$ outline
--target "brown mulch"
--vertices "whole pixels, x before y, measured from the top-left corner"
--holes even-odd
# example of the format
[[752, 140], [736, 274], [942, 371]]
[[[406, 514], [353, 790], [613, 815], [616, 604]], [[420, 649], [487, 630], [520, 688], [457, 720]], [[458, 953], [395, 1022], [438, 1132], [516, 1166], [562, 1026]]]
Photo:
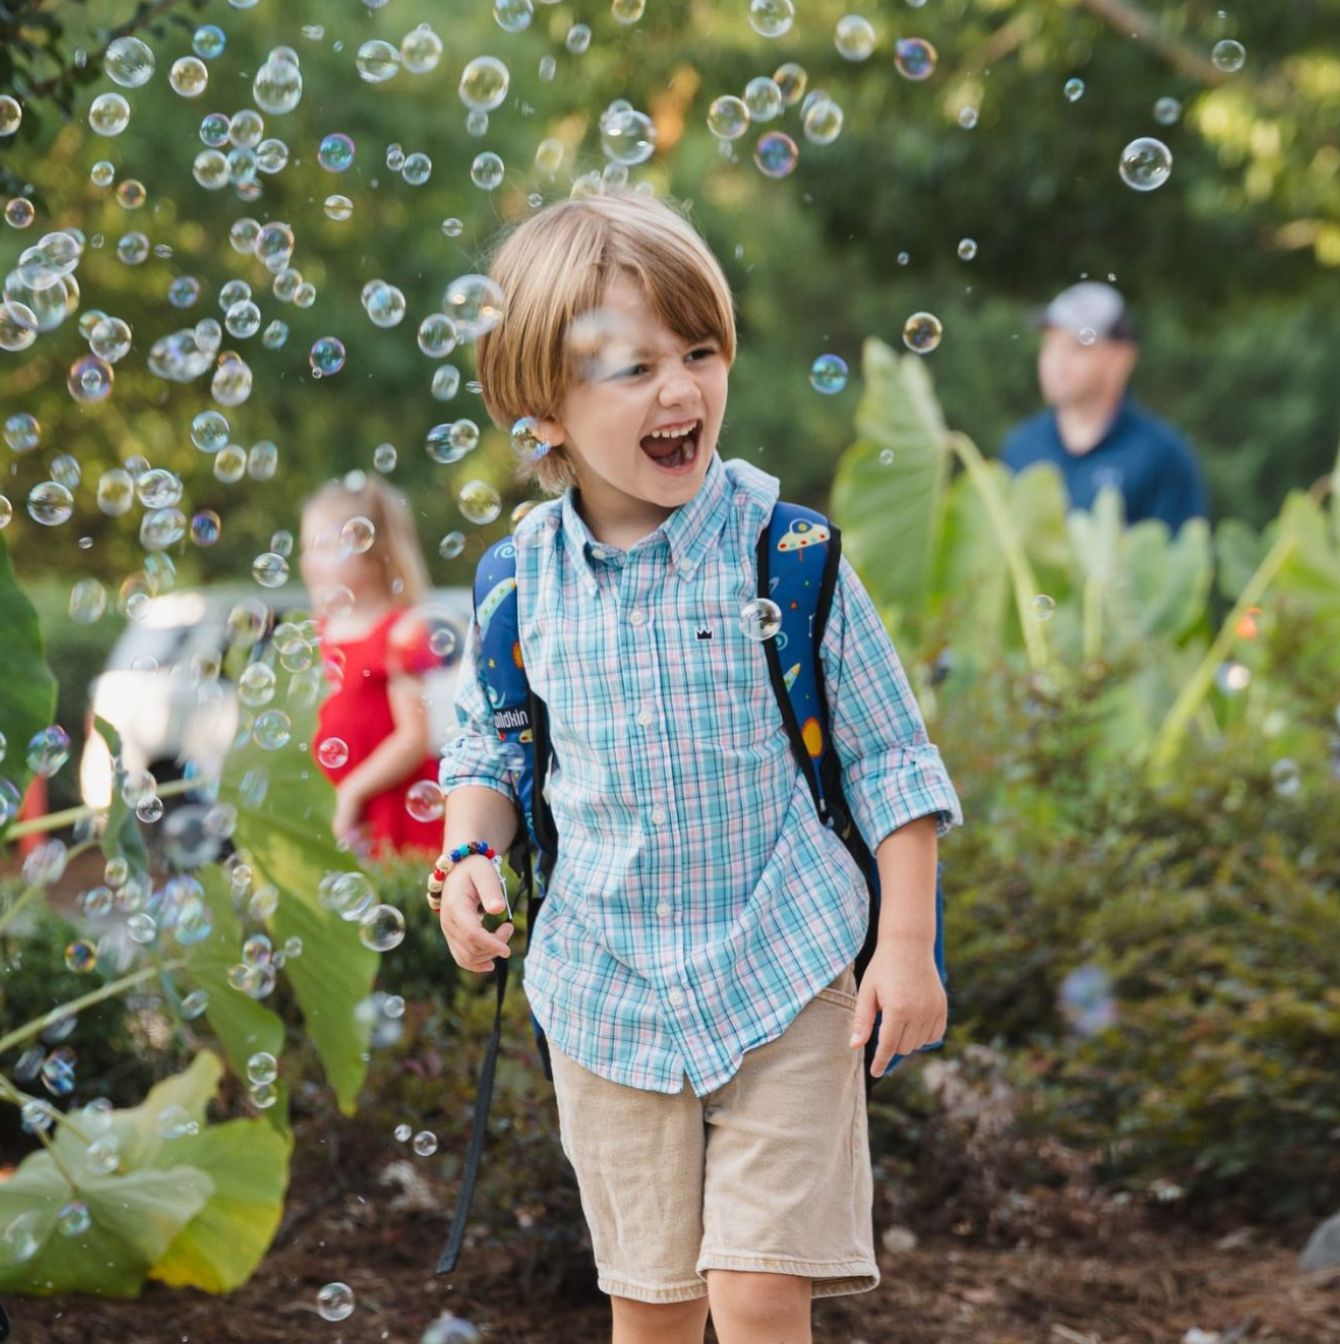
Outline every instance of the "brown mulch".
[[[815, 1344], [1179, 1344], [1194, 1327], [1216, 1344], [1333, 1344], [1340, 1339], [1340, 1270], [1304, 1276], [1297, 1268], [1297, 1238], [1286, 1245], [1244, 1227], [1211, 1236], [1166, 1224], [1166, 1215], [1134, 1205], [1094, 1202], [1091, 1190], [1034, 1190], [1026, 1235], [1010, 1248], [985, 1247], [951, 1235], [938, 1235], [903, 1253], [879, 1250], [882, 1282], [868, 1293], [814, 1302]], [[348, 1174], [346, 1190], [331, 1184], [329, 1172], [300, 1172], [276, 1246], [249, 1283], [226, 1299], [150, 1284], [138, 1300], [120, 1302], [74, 1296], [10, 1301], [17, 1344], [413, 1344], [434, 1316], [449, 1309], [473, 1322], [487, 1344], [605, 1341], [610, 1337], [608, 1304], [589, 1273], [542, 1301], [529, 1299], [521, 1283], [507, 1277], [510, 1261], [500, 1244], [467, 1246], [459, 1272], [447, 1279], [432, 1274], [450, 1210], [389, 1209], [392, 1192], [363, 1175]], [[342, 1323], [327, 1323], [316, 1314], [316, 1291], [334, 1278], [348, 1282], [356, 1296], [356, 1311]]]

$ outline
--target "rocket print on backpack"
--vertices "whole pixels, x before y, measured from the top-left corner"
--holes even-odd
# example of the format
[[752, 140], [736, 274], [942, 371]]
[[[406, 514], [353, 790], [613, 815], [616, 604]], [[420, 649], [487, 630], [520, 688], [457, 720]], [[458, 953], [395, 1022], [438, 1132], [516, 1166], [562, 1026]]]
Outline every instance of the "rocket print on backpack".
[[[854, 962], [860, 982], [877, 943], [880, 901], [879, 877], [873, 853], [856, 826], [843, 796], [840, 761], [828, 735], [829, 715], [820, 651], [840, 567], [841, 532], [820, 513], [796, 504], [777, 502], [757, 546], [757, 593], [780, 609], [780, 628], [759, 644], [797, 765], [808, 782], [820, 820], [838, 834], [865, 877], [869, 893], [869, 918], [865, 940]], [[557, 856], [559, 839], [543, 790], [551, 755], [546, 710], [529, 685], [519, 644], [515, 546], [510, 535], [484, 552], [475, 571], [474, 600], [480, 639], [479, 669], [493, 712], [495, 728], [506, 752], [525, 823], [508, 857], [521, 879], [528, 931], [534, 927]], [[508, 959], [495, 962], [496, 998], [495, 1019], [483, 1066], [457, 1211], [437, 1272], [448, 1273], [455, 1269], [480, 1160], [500, 1038]], [[947, 986], [944, 953], [941, 865], [936, 866], [934, 960], [942, 985]], [[870, 1073], [882, 1020], [878, 1016], [864, 1050], [867, 1099], [877, 1080]], [[552, 1081], [548, 1042], [533, 1012], [530, 1019], [546, 1077]], [[905, 1056], [894, 1053], [882, 1076], [887, 1077]], [[923, 1052], [943, 1048], [943, 1039], [918, 1048]]]

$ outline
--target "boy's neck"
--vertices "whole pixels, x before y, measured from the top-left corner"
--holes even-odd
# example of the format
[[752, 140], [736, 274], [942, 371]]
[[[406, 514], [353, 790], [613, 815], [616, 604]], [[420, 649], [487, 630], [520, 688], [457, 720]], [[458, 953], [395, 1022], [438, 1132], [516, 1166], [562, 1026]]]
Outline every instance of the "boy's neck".
[[654, 532], [675, 510], [623, 495], [611, 500], [593, 499], [579, 487], [574, 492], [573, 505], [594, 539], [601, 544], [626, 550]]

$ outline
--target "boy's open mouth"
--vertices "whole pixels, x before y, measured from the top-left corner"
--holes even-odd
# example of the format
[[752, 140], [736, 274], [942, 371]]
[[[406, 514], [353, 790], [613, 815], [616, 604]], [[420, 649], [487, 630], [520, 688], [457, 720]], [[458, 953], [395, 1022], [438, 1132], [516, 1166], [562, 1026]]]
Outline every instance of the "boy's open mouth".
[[671, 426], [640, 439], [641, 450], [661, 469], [673, 473], [682, 473], [692, 466], [696, 458], [702, 427], [700, 419]]

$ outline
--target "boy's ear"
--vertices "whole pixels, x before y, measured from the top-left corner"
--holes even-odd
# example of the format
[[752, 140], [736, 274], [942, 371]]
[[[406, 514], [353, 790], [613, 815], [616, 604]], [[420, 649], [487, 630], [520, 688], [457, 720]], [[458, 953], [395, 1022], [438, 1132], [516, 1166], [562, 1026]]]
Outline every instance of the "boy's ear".
[[536, 431], [544, 441], [548, 442], [551, 448], [558, 447], [566, 441], [566, 432], [562, 424], [555, 420], [534, 417]]

